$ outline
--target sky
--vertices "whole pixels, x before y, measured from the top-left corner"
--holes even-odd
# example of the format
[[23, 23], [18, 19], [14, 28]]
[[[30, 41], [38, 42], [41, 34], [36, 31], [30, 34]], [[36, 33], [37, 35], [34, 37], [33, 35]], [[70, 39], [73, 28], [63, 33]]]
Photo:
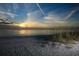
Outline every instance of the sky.
[[7, 18], [12, 21], [17, 22], [15, 23], [28, 21], [31, 20], [29, 21], [34, 21], [42, 23], [52, 23], [54, 21], [65, 21], [63, 20], [68, 21], [79, 21], [79, 4], [75, 3], [77, 4], [73, 3], [69, 3], [71, 4], [65, 3], [0, 3], [0, 18]]

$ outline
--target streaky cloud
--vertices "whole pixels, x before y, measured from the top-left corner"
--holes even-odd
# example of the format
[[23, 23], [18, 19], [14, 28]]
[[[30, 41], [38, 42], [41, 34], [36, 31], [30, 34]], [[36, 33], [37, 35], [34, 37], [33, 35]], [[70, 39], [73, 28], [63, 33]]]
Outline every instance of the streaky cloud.
[[18, 15], [15, 14], [10, 12], [0, 11], [0, 14], [8, 15], [13, 18], [14, 17]]
[[44, 17], [45, 15], [45, 14], [43, 10], [40, 6], [39, 3], [36, 3], [37, 6], [43, 15]]
[[64, 20], [68, 20], [77, 10], [72, 10], [64, 19]]

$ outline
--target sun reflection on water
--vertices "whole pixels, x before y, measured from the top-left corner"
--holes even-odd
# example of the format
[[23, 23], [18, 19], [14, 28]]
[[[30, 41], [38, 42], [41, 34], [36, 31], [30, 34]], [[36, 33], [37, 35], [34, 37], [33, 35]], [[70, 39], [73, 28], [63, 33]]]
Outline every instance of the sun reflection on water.
[[19, 30], [18, 33], [20, 35], [29, 35], [33, 32], [30, 30]]

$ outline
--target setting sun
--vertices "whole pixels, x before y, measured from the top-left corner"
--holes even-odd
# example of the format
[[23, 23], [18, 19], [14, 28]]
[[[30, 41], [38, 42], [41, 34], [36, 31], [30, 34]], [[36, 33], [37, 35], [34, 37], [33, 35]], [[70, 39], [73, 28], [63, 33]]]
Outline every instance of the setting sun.
[[32, 27], [31, 23], [22, 23], [18, 25], [21, 27]]
[[24, 24], [19, 24], [20, 27], [26, 27], [26, 25]]
[[48, 25], [44, 24], [38, 22], [32, 21], [28, 21], [23, 23], [17, 24], [21, 27], [48, 27], [46, 26]]

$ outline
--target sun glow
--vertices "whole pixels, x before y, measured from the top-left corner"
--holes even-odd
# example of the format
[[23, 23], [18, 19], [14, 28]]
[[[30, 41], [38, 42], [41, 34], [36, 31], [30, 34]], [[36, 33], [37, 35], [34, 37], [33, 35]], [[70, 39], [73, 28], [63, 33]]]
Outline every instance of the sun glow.
[[21, 27], [25, 27], [27, 26], [23, 23], [18, 25]]
[[21, 27], [33, 27], [35, 26], [31, 23], [22, 23], [18, 25]]
[[48, 25], [44, 24], [38, 22], [30, 21], [26, 21], [28, 22], [20, 23], [19, 26], [22, 27], [48, 27], [46, 26]]

